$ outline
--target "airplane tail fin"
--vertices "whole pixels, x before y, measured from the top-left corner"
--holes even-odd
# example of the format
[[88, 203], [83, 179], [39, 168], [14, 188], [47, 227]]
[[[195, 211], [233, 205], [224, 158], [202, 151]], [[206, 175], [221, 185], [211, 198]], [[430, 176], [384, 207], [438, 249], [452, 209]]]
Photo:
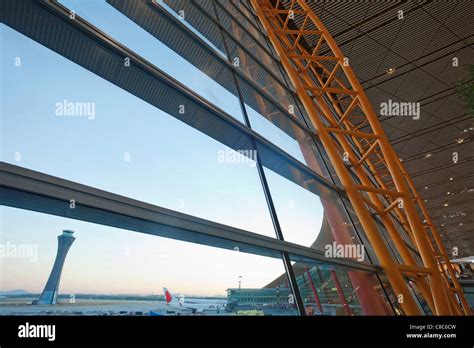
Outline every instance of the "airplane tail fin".
[[171, 294], [165, 286], [163, 289], [163, 290], [165, 297], [166, 303], [169, 304], [173, 299], [172, 295]]
[[177, 299], [173, 297], [166, 287], [164, 287], [163, 290], [166, 302], [166, 304], [171, 304], [178, 305], [182, 307], [184, 307], [185, 300], [183, 295], [180, 295]]

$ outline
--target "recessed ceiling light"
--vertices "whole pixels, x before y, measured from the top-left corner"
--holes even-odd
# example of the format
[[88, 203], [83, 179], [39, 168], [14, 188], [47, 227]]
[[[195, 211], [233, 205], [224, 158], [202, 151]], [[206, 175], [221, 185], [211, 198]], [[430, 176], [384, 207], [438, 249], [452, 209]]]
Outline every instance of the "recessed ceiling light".
[[442, 206], [446, 207], [450, 205], [448, 203], [443, 203], [445, 204]]
[[463, 143], [465, 139], [461, 137], [457, 139], [456, 138], [456, 142], [459, 144]]
[[459, 226], [463, 226], [463, 225], [462, 221], [460, 224], [459, 222]]
[[425, 186], [424, 189], [427, 190], [428, 188], [428, 186]]
[[447, 194], [448, 195], [452, 194], [448, 191]]
[[387, 71], [387, 74], [390, 75], [391, 75], [395, 72], [395, 68], [391, 67], [393, 68], [389, 68]]
[[449, 180], [452, 181], [453, 179], [453, 177], [450, 177]]
[[425, 158], [429, 158], [433, 156], [433, 154], [429, 153], [425, 155]]
[[444, 225], [446, 224], [441, 224], [442, 227], [446, 226]]

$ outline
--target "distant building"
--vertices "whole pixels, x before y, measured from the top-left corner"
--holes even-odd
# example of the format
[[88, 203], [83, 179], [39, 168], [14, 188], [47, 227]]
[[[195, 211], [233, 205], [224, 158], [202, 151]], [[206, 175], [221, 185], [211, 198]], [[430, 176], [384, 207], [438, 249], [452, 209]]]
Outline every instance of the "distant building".
[[69, 250], [75, 239], [73, 236], [74, 231], [67, 230], [63, 230], [63, 234], [58, 236], [58, 248], [56, 258], [52, 270], [42, 294], [38, 300], [33, 302], [33, 304], [56, 304], [57, 302], [58, 289], [62, 270], [67, 253]]
[[283, 306], [289, 304], [289, 297], [292, 291], [288, 288], [278, 288], [231, 288], [227, 289], [227, 303], [239, 306], [243, 306], [247, 305], [254, 306], [269, 306], [267, 305], [276, 306]]

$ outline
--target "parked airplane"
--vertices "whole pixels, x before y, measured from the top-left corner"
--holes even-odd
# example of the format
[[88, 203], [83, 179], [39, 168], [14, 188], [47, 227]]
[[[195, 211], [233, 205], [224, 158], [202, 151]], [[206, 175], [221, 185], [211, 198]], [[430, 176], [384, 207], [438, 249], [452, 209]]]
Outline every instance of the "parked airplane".
[[220, 310], [224, 310], [226, 305], [226, 300], [219, 300], [197, 299], [192, 299], [192, 301], [186, 301], [183, 295], [181, 295], [177, 298], [173, 297], [167, 288], [162, 288], [165, 296], [166, 304], [170, 307], [176, 310], [186, 311], [192, 311], [192, 313], [214, 312], [219, 313]]

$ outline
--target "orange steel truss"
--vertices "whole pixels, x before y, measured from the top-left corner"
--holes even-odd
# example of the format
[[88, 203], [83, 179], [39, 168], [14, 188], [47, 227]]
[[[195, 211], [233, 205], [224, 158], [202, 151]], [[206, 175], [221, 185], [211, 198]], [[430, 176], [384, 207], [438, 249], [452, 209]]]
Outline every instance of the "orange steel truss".
[[[372, 246], [389, 282], [397, 296], [404, 312], [408, 315], [423, 314], [412, 293], [417, 289], [435, 315], [470, 315], [470, 310], [446, 251], [424, 205], [401, 161], [394, 152], [366, 95], [350, 66], [350, 62], [343, 54], [325, 27], [305, 0], [251, 0], [252, 5], [280, 59], [310, 120], [317, 131], [317, 135], [322, 143]], [[391, 240], [394, 253], [390, 251], [383, 238], [384, 232]], [[380, 224], [375, 221], [374, 216], [379, 216]]]

